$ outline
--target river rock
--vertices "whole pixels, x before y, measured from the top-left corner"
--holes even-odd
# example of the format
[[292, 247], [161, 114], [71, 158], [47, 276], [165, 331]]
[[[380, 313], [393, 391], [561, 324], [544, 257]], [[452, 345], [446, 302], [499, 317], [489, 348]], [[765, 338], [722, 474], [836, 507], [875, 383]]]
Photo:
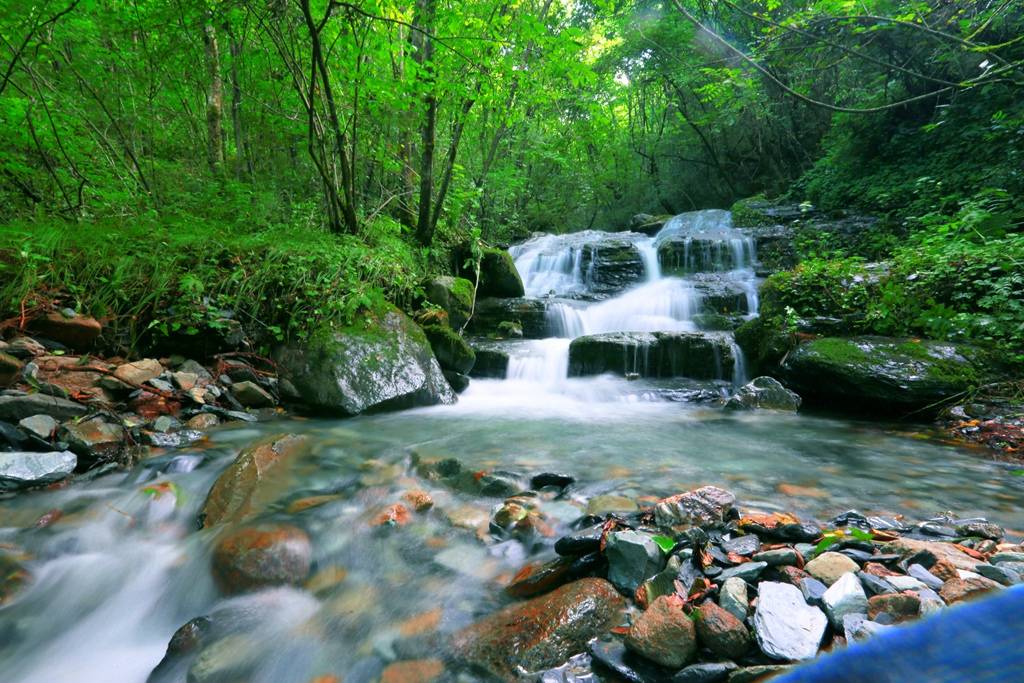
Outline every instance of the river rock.
[[47, 350], [45, 346], [37, 341], [29, 337], [21, 336], [13, 339], [8, 342], [4, 352], [21, 360], [27, 360], [41, 356], [46, 354]]
[[783, 367], [783, 375], [790, 385], [806, 398], [824, 406], [840, 406], [869, 412], [930, 410], [952, 396], [957, 395], [984, 381], [990, 372], [984, 352], [968, 345], [945, 342], [875, 337], [831, 338], [816, 339], [805, 343], [789, 354]]
[[933, 590], [940, 590], [943, 584], [943, 580], [939, 578], [919, 564], [911, 564], [907, 570], [907, 574], [919, 580]]
[[741, 621], [745, 621], [747, 614], [749, 603], [747, 582], [741, 578], [737, 577], [733, 577], [725, 580], [721, 585], [719, 596], [719, 600], [720, 606]]
[[902, 575], [888, 576], [885, 579], [893, 588], [899, 591], [917, 591], [928, 588], [923, 582], [913, 577]]
[[717, 580], [724, 581], [733, 578], [738, 578], [746, 582], [751, 583], [755, 582], [768, 565], [764, 562], [748, 562], [726, 568], [718, 575]]
[[735, 360], [730, 340], [718, 333], [691, 332], [612, 332], [577, 337], [570, 343], [569, 358], [569, 375], [573, 377], [613, 373], [621, 375], [634, 374], [644, 377], [686, 377], [694, 379], [721, 379], [731, 377]]
[[631, 530], [608, 533], [605, 548], [605, 556], [609, 564], [608, 580], [618, 588], [631, 596], [644, 581], [660, 572], [665, 564], [665, 558], [660, 548], [650, 536]]
[[806, 564], [805, 568], [807, 572], [827, 585], [830, 586], [840, 579], [843, 575], [849, 572], [856, 572], [859, 568], [856, 562], [846, 556], [836, 552], [825, 552]]
[[819, 580], [809, 576], [803, 579], [799, 583], [799, 587], [803, 595], [805, 600], [808, 604], [820, 607], [824, 607], [823, 599], [828, 587]]
[[257, 408], [271, 407], [275, 405], [276, 401], [272, 395], [262, 387], [252, 381], [242, 381], [233, 383], [230, 389], [232, 394], [244, 407]]
[[44, 316], [31, 321], [31, 328], [42, 336], [48, 338], [75, 349], [84, 349], [90, 347], [96, 340], [102, 332], [102, 325], [94, 318], [77, 314], [72, 311], [52, 311]]
[[697, 636], [694, 624], [683, 610], [680, 601], [664, 596], [658, 598], [641, 614], [635, 619], [624, 641], [628, 648], [654, 662], [668, 668], [677, 669], [685, 665], [695, 656], [697, 649]]
[[588, 641], [605, 633], [618, 624], [623, 615], [625, 602], [609, 582], [597, 578], [584, 578], [527, 601], [511, 605], [456, 633], [453, 639], [453, 651], [461, 658], [486, 670], [504, 680], [516, 680], [518, 666], [532, 672], [559, 665], [572, 655], [584, 650]]
[[271, 586], [287, 584], [300, 585], [309, 575], [312, 558], [312, 547], [308, 536], [298, 527], [279, 525], [268, 525], [241, 529], [225, 536], [216, 545], [213, 555], [213, 572], [219, 586], [227, 593], [236, 593]]
[[840, 632], [846, 639], [848, 643], [856, 643], [863, 642], [880, 633], [881, 633], [893, 627], [870, 620], [864, 614], [850, 614], [845, 617]]
[[760, 540], [758, 536], [753, 534], [747, 534], [730, 539], [722, 542], [721, 547], [727, 553], [733, 553], [743, 556], [751, 556], [760, 550]]
[[483, 342], [476, 340], [472, 346], [476, 360], [470, 373], [470, 378], [492, 378], [503, 379], [507, 376], [509, 361], [509, 355], [508, 350], [497, 346], [498, 342]]
[[475, 352], [460, 334], [447, 325], [436, 324], [424, 325], [423, 330], [442, 369], [463, 374], [469, 373], [472, 369], [476, 359]]
[[985, 578], [995, 581], [1005, 586], [1013, 585], [1022, 581], [1019, 573], [1007, 568], [1005, 562], [998, 565], [980, 564], [976, 566], [977, 573]]
[[822, 598], [825, 611], [835, 629], [839, 629], [842, 625], [844, 617], [849, 614], [866, 614], [868, 610], [868, 599], [859, 580], [854, 572], [849, 572], [843, 575], [830, 586]]
[[50, 441], [56, 432], [58, 425], [58, 421], [48, 415], [36, 415], [21, 419], [17, 425], [27, 433], [44, 441]]
[[[524, 337], [530, 339], [538, 339], [550, 336], [552, 332], [549, 325], [547, 312], [548, 304], [545, 300], [524, 298], [482, 298], [477, 301], [474, 315], [466, 329], [476, 334], [508, 339]], [[514, 334], [508, 323], [518, 328], [518, 334]]]
[[799, 409], [802, 401], [799, 395], [783, 386], [779, 381], [771, 377], [763, 376], [754, 379], [742, 387], [726, 403], [725, 408], [729, 410], [744, 410], [761, 409], [785, 411], [795, 411]]
[[889, 616], [895, 624], [918, 617], [921, 609], [921, 600], [918, 594], [910, 592], [876, 595], [868, 599], [867, 615], [872, 620], [876, 620], [879, 615], [884, 614]]
[[59, 432], [59, 438], [69, 444], [70, 449], [80, 456], [86, 463], [105, 462], [117, 459], [125, 445], [126, 434], [124, 429], [121, 425], [109, 423], [100, 418], [94, 418], [80, 423], [68, 423], [62, 426]]
[[924, 541], [902, 537], [885, 545], [885, 552], [899, 553], [905, 559], [922, 552], [930, 553], [938, 560], [945, 560], [958, 569], [973, 571], [980, 562], [956, 548], [952, 543], [933, 541]]
[[944, 583], [939, 594], [946, 604], [952, 604], [975, 598], [1001, 586], [989, 579], [979, 576], [975, 578], [959, 579], [953, 579]]
[[676, 673], [671, 679], [671, 683], [721, 683], [727, 680], [731, 674], [740, 668], [733, 662], [710, 662], [690, 665]]
[[[606, 668], [613, 672], [617, 678], [628, 683], [664, 683], [668, 678], [668, 672], [662, 667], [628, 649], [616, 638], [607, 637], [596, 639], [588, 643], [587, 649], [592, 657], [592, 661], [598, 664], [597, 671], [601, 672], [601, 667]], [[592, 677], [575, 679], [572, 683], [591, 683]]]
[[440, 678], [444, 671], [444, 663], [438, 659], [422, 659], [420, 660], [409, 660], [394, 662], [385, 667], [381, 673], [380, 683], [430, 683]]
[[744, 656], [750, 648], [751, 644], [750, 635], [742, 621], [728, 611], [711, 601], [707, 599], [698, 609], [695, 625], [700, 643], [718, 657], [726, 659], [738, 659]]
[[714, 486], [705, 486], [698, 489], [660, 500], [654, 507], [655, 523], [660, 527], [673, 529], [692, 526], [717, 526], [729, 520], [736, 513], [734, 508], [736, 497], [730, 492]]
[[292, 458], [306, 446], [308, 439], [303, 436], [288, 434], [278, 434], [262, 440], [242, 450], [236, 458], [221, 474], [211, 488], [200, 514], [200, 525], [205, 528], [225, 522], [240, 522], [257, 512], [272, 499], [272, 481], [276, 474], [272, 474], [286, 461]]
[[393, 410], [426, 405], [454, 403], [455, 395], [442, 373], [423, 331], [398, 308], [391, 307], [366, 315], [357, 323], [298, 345], [280, 347], [275, 354], [281, 375], [292, 383], [309, 406], [322, 411], [342, 415], [353, 415], [372, 410]]
[[473, 282], [465, 278], [446, 276], [437, 276], [426, 281], [423, 286], [424, 294], [427, 301], [441, 308], [447, 313], [449, 322], [452, 328], [458, 330], [464, 327], [473, 313], [475, 295]]
[[0, 491], [12, 491], [30, 487], [49, 484], [63, 480], [71, 474], [77, 465], [77, 456], [70, 451], [52, 452], [0, 452]]
[[797, 565], [799, 561], [799, 554], [795, 549], [789, 548], [781, 548], [757, 553], [751, 558], [755, 562], [765, 562], [769, 567], [782, 566]]
[[17, 379], [21, 372], [23, 365], [22, 361], [11, 355], [0, 351], [0, 388], [8, 387]]
[[134, 387], [140, 386], [145, 383], [160, 376], [163, 372], [163, 368], [159, 361], [154, 359], [143, 359], [138, 361], [123, 364], [117, 367], [113, 374], [114, 378]]
[[25, 418], [41, 414], [49, 416], [59, 421], [69, 420], [83, 415], [88, 411], [85, 406], [63, 398], [36, 393], [23, 395], [0, 396], [0, 420], [16, 423]]
[[806, 660], [816, 656], [828, 623], [827, 617], [821, 610], [806, 603], [800, 590], [788, 584], [772, 582], [761, 582], [758, 586], [758, 600], [753, 622], [757, 642], [762, 651], [771, 658], [782, 660]]

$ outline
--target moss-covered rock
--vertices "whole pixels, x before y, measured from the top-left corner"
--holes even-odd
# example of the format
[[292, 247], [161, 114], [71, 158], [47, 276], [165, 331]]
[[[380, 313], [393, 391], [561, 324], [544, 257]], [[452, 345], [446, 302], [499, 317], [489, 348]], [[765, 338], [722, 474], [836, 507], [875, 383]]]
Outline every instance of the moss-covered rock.
[[447, 312], [449, 321], [452, 327], [460, 330], [466, 323], [472, 314], [474, 305], [474, 286], [472, 282], [464, 278], [447, 276], [439, 276], [426, 281], [423, 286], [426, 300]]
[[974, 346], [945, 342], [867, 336], [846, 338], [821, 338], [803, 344], [789, 354], [782, 368], [782, 375], [791, 387], [804, 396], [808, 403], [830, 408], [851, 409], [867, 412], [936, 412], [941, 402], [984, 383], [993, 372], [986, 352]]
[[422, 327], [436, 358], [442, 369], [453, 371], [457, 373], [466, 374], [471, 370], [475, 361], [475, 353], [462, 336], [447, 325], [433, 324]]
[[302, 345], [290, 344], [277, 348], [275, 355], [282, 377], [290, 381], [308, 406], [318, 411], [343, 415], [353, 415], [369, 411], [400, 409], [416, 406], [455, 402], [455, 396], [444, 377], [425, 334], [416, 324], [397, 308], [388, 305], [365, 315], [354, 324], [342, 329], [320, 333]]
[[491, 378], [504, 379], [507, 375], [509, 360], [509, 355], [508, 351], [486, 342], [480, 343], [474, 342], [475, 362], [469, 376], [476, 378]]
[[754, 373], [774, 374], [783, 358], [795, 345], [795, 338], [786, 332], [773, 320], [762, 316], [746, 321], [735, 330], [735, 340], [744, 354], [748, 365]]
[[[537, 339], [550, 336], [547, 319], [547, 306], [545, 301], [538, 299], [516, 298], [481, 298], [477, 303], [475, 314], [471, 320], [468, 329], [475, 334], [509, 338], [515, 336]], [[502, 323], [518, 323], [519, 335], [514, 335], [507, 325], [503, 327]]]
[[522, 297], [525, 293], [522, 280], [508, 251], [496, 248], [485, 248], [481, 259], [480, 278], [478, 292], [479, 296], [500, 297]]
[[574, 339], [570, 345], [569, 376], [583, 376], [611, 373], [623, 375], [635, 374], [644, 377], [687, 377], [695, 379], [728, 379], [733, 371], [735, 360], [729, 340], [725, 336], [700, 333], [610, 333], [584, 336]]

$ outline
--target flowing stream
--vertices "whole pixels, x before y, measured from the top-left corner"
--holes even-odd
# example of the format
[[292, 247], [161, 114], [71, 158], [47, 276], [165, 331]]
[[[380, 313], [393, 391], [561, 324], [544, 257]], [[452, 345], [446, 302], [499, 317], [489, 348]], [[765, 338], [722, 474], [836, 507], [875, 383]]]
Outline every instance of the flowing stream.
[[[662, 277], [657, 258], [646, 255], [644, 278], [618, 295], [598, 300], [589, 297], [585, 253], [577, 253], [570, 238], [541, 237], [513, 249], [532, 296], [550, 295], [575, 314], [559, 336], [531, 341], [503, 380], [474, 380], [457, 405], [338, 420], [289, 419], [253, 426], [221, 428], [196, 447], [155, 456], [127, 472], [110, 473], [63, 488], [0, 499], [0, 548], [21, 557], [30, 579], [0, 611], [0, 680], [11, 683], [143, 683], [161, 658], [175, 629], [198, 616], [209, 617], [215, 639], [187, 669], [171, 672], [159, 682], [309, 683], [324, 675], [348, 682], [377, 681], [382, 667], [395, 660], [443, 656], [443, 637], [508, 602], [500, 589], [527, 560], [548, 557], [553, 537], [493, 539], [487, 535], [487, 520], [501, 500], [461, 491], [417, 476], [414, 459], [455, 458], [473, 471], [505, 471], [525, 476], [547, 471], [566, 472], [578, 480], [563, 496], [544, 491], [537, 504], [559, 534], [598, 496], [614, 495], [643, 503], [706, 483], [734, 490], [745, 510], [786, 510], [820, 521], [854, 506], [866, 513], [903, 514], [918, 520], [949, 509], [964, 517], [982, 515], [1015, 530], [1024, 526], [1019, 509], [1024, 483], [1004, 467], [908, 427], [776, 413], [731, 414], [693, 399], [718, 391], [723, 382], [566, 376], [569, 338], [594, 331], [695, 330], [705, 264], [720, 263], [717, 273], [741, 288], [754, 284], [752, 246], [718, 222], [700, 232], [684, 225], [693, 215], [669, 223], [657, 237], [630, 236], [642, 253], [672, 235], [687, 234], [697, 255], [691, 263], [683, 238], [683, 269], [692, 273]], [[299, 525], [313, 539], [313, 577], [305, 586], [278, 588], [232, 597], [221, 595], [211, 578], [210, 561], [217, 530], [196, 531], [196, 516], [212, 483], [242, 447], [267, 433], [307, 433], [310, 449], [276, 475], [277, 497], [258, 519]], [[384, 529], [370, 524], [375, 514], [413, 487], [428, 490], [436, 505], [404, 526]], [[713, 230], [726, 240], [717, 252], [696, 234]]]

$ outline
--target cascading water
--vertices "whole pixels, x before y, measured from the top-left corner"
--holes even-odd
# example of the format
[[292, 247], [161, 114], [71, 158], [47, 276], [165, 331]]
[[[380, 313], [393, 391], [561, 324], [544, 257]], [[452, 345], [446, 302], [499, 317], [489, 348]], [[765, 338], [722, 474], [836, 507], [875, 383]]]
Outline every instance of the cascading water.
[[[698, 332], [695, 316], [708, 311], [705, 303], [734, 300], [743, 302], [738, 311], [750, 317], [757, 314], [759, 304], [755, 272], [756, 252], [754, 239], [733, 228], [730, 211], [706, 210], [680, 214], [669, 220], [654, 238], [637, 233], [606, 233], [592, 230], [562, 235], [540, 235], [509, 249], [529, 297], [546, 299], [546, 323], [551, 338], [520, 344], [509, 360], [507, 379], [539, 382], [550, 385], [561, 383], [568, 377], [570, 341], [580, 336], [617, 332]], [[734, 385], [746, 381], [741, 349], [729, 338], [734, 361], [731, 379]], [[628, 283], [609, 294], [608, 290], [624, 281]]]

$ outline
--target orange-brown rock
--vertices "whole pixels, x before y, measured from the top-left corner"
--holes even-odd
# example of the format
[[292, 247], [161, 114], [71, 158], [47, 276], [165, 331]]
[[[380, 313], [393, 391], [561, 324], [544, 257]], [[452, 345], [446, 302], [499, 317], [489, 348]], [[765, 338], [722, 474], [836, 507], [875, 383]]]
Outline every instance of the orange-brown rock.
[[424, 512], [433, 507], [434, 503], [433, 499], [426, 491], [420, 490], [410, 490], [403, 494], [403, 499], [407, 501], [413, 508], [417, 512]]
[[226, 593], [236, 593], [271, 586], [287, 584], [301, 584], [309, 574], [312, 557], [311, 543], [306, 533], [294, 526], [278, 525], [267, 525], [240, 529], [225, 536], [216, 544], [213, 556], [213, 573], [218, 584]]
[[30, 327], [42, 336], [76, 349], [84, 349], [92, 345], [102, 332], [102, 326], [98, 320], [88, 316], [76, 315], [69, 317], [54, 310], [43, 317], [31, 321]]
[[710, 600], [706, 600], [698, 609], [695, 625], [698, 638], [701, 644], [717, 656], [726, 659], [738, 659], [744, 656], [750, 648], [752, 642], [750, 634], [744, 624], [735, 616]]
[[411, 520], [411, 515], [408, 509], [404, 505], [396, 503], [388, 507], [384, 510], [373, 517], [371, 521], [371, 525], [376, 526], [403, 526]]
[[954, 579], [945, 582], [938, 593], [947, 604], [952, 604], [976, 598], [1001, 586], [995, 582], [982, 577], [974, 577], [966, 579]]
[[654, 662], [670, 669], [678, 669], [684, 666], [695, 656], [697, 649], [697, 637], [694, 624], [683, 610], [681, 601], [675, 596], [660, 596], [641, 614], [635, 619], [624, 641], [629, 649]]
[[897, 623], [916, 618], [920, 615], [921, 599], [916, 593], [908, 591], [903, 593], [892, 593], [872, 596], [868, 601], [868, 615], [871, 620], [875, 620], [881, 614], [888, 614]]
[[426, 659], [422, 660], [411, 660], [394, 662], [386, 667], [381, 674], [380, 683], [429, 683], [439, 678], [444, 671], [444, 666], [441, 660], [435, 659]]
[[240, 522], [250, 517], [271, 501], [275, 492], [286, 484], [279, 475], [285, 463], [303, 450], [307, 443], [307, 437], [290, 434], [278, 434], [258, 442], [244, 449], [218, 478], [211, 489], [200, 513], [201, 524], [205, 528], [227, 522]]

